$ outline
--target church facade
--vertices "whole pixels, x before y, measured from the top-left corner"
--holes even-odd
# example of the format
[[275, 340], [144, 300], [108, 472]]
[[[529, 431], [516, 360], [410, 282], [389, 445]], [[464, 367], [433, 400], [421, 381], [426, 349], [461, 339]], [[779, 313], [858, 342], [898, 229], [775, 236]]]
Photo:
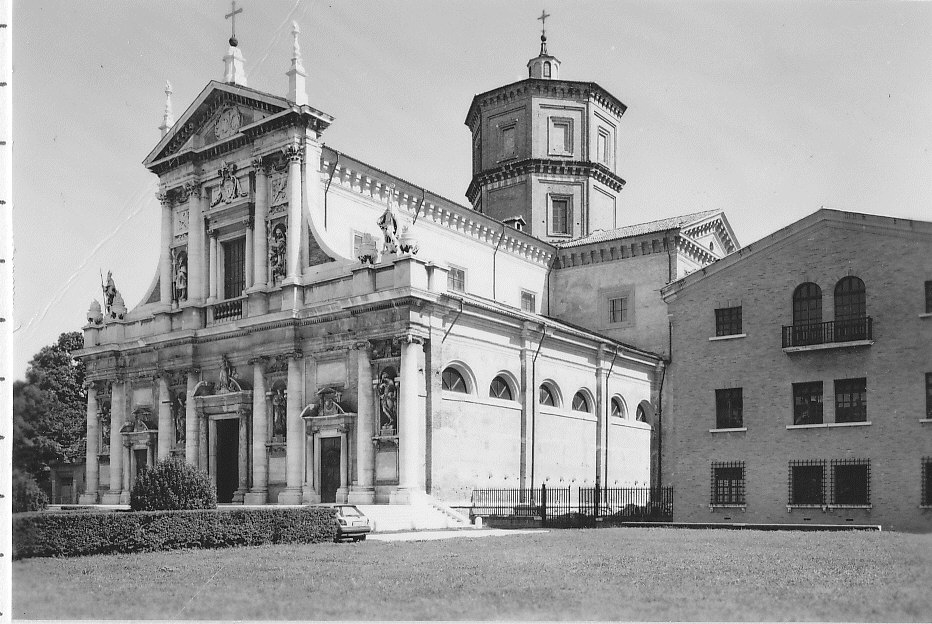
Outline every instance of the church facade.
[[[309, 106], [296, 26], [288, 94], [284, 97], [248, 88], [239, 46], [231, 39], [223, 81], [210, 82], [176, 122], [167, 103], [162, 139], [143, 162], [158, 178], [162, 208], [159, 270], [143, 302], [128, 311], [112, 275], [88, 312], [83, 352], [89, 382], [84, 503], [126, 503], [137, 472], [166, 457], [180, 457], [210, 474], [221, 502], [301, 504], [317, 502], [408, 503], [430, 498], [451, 504], [466, 504], [474, 488], [527, 488], [551, 485], [647, 486], [659, 476], [658, 409], [664, 370], [663, 304], [658, 293], [671, 274], [658, 270], [656, 280], [634, 276], [644, 266], [703, 266], [738, 246], [722, 213], [694, 215], [660, 229], [619, 227], [618, 195], [624, 183], [616, 171], [616, 127], [626, 107], [597, 84], [558, 80], [559, 61], [545, 51], [528, 63], [529, 79], [475, 97], [467, 118], [476, 151], [468, 208], [325, 146], [320, 139], [334, 118]], [[599, 297], [572, 291], [581, 271], [600, 282]]]

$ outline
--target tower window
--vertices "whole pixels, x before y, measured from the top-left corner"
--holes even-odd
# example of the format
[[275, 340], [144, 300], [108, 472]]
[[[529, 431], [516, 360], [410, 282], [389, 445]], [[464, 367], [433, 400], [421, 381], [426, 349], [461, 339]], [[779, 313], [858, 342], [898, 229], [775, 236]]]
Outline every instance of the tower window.
[[501, 133], [501, 158], [508, 158], [516, 156], [516, 127], [513, 123], [512, 125], [502, 128]]
[[549, 61], [545, 61], [543, 65], [543, 77], [546, 78], [550, 78], [551, 76], [551, 64]]
[[609, 323], [620, 323], [628, 321], [628, 304], [627, 297], [616, 297], [612, 298], [609, 298]]
[[560, 235], [565, 235], [570, 233], [569, 225], [570, 203], [570, 198], [562, 197], [564, 198], [551, 198], [551, 234]]
[[611, 145], [609, 132], [604, 129], [600, 128], [597, 137], [597, 152], [596, 156], [598, 161], [608, 166], [611, 166]]
[[567, 156], [572, 155], [573, 149], [573, 126], [572, 119], [564, 118], [555, 118], [551, 117], [549, 125], [549, 153], [552, 155], [558, 155]]
[[451, 266], [448, 273], [448, 282], [447, 286], [450, 291], [464, 292], [465, 290], [466, 271], [462, 268]]
[[527, 312], [536, 313], [536, 294], [528, 291], [521, 291], [521, 310]]

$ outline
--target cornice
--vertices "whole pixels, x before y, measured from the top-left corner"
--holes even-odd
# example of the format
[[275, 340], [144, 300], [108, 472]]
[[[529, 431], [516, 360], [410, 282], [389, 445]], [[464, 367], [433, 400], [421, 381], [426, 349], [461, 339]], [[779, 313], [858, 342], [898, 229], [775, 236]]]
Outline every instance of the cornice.
[[477, 200], [481, 188], [491, 183], [509, 180], [529, 174], [583, 176], [592, 178], [617, 192], [621, 190], [627, 182], [602, 164], [589, 161], [573, 161], [549, 159], [540, 159], [528, 158], [520, 161], [509, 163], [490, 169], [483, 170], [474, 175], [466, 192], [468, 198], [474, 205]]

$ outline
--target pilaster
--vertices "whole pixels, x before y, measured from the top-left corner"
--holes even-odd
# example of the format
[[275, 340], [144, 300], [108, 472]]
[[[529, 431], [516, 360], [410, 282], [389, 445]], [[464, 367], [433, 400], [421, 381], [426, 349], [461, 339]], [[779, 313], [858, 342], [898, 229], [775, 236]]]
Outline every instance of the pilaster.
[[423, 343], [423, 338], [409, 334], [401, 340], [400, 382], [398, 411], [399, 461], [399, 489], [390, 494], [390, 504], [410, 504], [424, 497], [424, 473], [425, 465], [424, 430], [425, 424], [418, 406], [418, 387], [421, 380], [418, 369], [418, 353]]
[[288, 426], [286, 448], [286, 488], [279, 493], [278, 500], [279, 504], [302, 504], [302, 463], [305, 441], [304, 422], [300, 415], [303, 405], [303, 361], [300, 353], [294, 353], [288, 362], [286, 410]]
[[243, 499], [246, 504], [266, 504], [268, 500], [268, 427], [266, 405], [266, 383], [265, 378], [266, 358], [256, 358], [253, 363], [252, 442], [252, 487]]
[[98, 500], [99, 478], [99, 446], [99, 419], [96, 384], [90, 382], [87, 386], [87, 406], [86, 410], [87, 424], [85, 492], [79, 498], [80, 504], [96, 504]]
[[111, 400], [110, 446], [110, 489], [101, 498], [102, 504], [120, 504], [123, 482], [123, 466], [124, 452], [121, 429], [125, 420], [126, 401], [125, 380], [119, 379], [112, 383]]
[[168, 378], [167, 372], [163, 372], [158, 378], [158, 428], [157, 459], [160, 461], [169, 457], [173, 436], [171, 410], [171, 401], [169, 393]]
[[373, 504], [375, 500], [374, 482], [375, 456], [372, 440], [375, 428], [375, 415], [372, 383], [373, 375], [368, 340], [355, 343], [357, 366], [357, 421], [355, 434], [357, 471], [355, 483], [348, 494], [348, 502], [356, 504]]
[[198, 447], [199, 435], [197, 415], [195, 400], [195, 392], [199, 379], [199, 371], [193, 369], [187, 371], [186, 388], [185, 421], [185, 461], [193, 466], [198, 467]]

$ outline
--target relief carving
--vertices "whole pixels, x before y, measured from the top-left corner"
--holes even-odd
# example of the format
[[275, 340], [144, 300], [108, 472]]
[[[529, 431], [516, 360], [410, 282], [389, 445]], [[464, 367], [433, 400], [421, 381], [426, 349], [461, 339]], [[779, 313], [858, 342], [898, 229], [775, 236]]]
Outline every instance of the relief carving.
[[272, 229], [269, 238], [268, 247], [269, 263], [273, 284], [285, 278], [286, 272], [287, 231], [284, 223], [278, 223]]
[[215, 189], [216, 196], [209, 206], [212, 208], [223, 202], [228, 204], [239, 198], [247, 197], [248, 193], [241, 190], [240, 185], [240, 180], [236, 177], [237, 165], [234, 163], [225, 163], [217, 172], [221, 179], [220, 183]]
[[187, 254], [185, 249], [171, 249], [172, 261], [172, 276], [173, 288], [172, 299], [180, 303], [187, 300]]
[[278, 386], [272, 390], [271, 394], [272, 414], [272, 436], [284, 439], [287, 433], [286, 420], [287, 402], [286, 391], [284, 387]]

